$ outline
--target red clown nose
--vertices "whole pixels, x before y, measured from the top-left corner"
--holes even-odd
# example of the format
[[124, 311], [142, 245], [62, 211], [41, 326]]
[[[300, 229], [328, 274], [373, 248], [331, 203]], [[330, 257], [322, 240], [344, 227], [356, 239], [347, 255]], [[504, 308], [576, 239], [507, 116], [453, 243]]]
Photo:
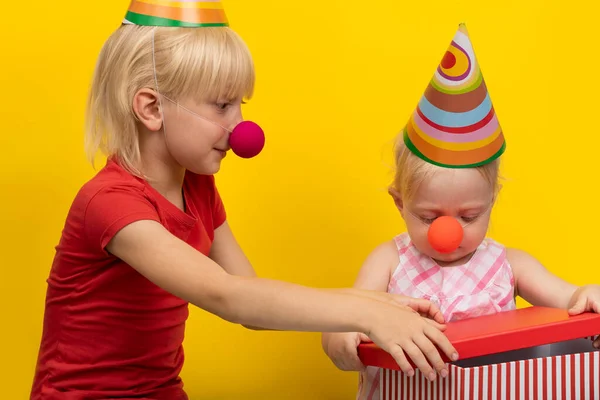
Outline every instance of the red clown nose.
[[264, 147], [265, 143], [265, 137], [262, 128], [257, 124], [251, 121], [241, 121], [233, 130], [230, 136], [229, 143], [233, 152], [238, 156], [244, 158], [250, 158], [254, 157], [260, 153]]
[[441, 216], [434, 221], [431, 225], [428, 232], [428, 240], [433, 249], [440, 253], [450, 253], [456, 250], [460, 245], [462, 241], [464, 232], [462, 226], [458, 220], [449, 216]]

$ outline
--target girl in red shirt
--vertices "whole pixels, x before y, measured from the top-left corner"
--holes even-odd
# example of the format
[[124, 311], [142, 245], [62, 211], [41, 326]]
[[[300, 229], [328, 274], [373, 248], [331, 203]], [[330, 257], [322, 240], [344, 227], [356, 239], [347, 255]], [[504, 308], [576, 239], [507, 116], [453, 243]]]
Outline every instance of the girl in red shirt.
[[445, 365], [436, 346], [452, 359], [459, 357], [443, 333], [443, 318], [429, 302], [381, 293], [351, 289], [320, 290], [258, 277], [235, 239], [226, 220], [226, 214], [213, 177], [230, 148], [230, 132], [242, 121], [241, 102], [253, 94], [254, 78], [253, 61], [245, 44], [228, 26], [220, 1], [165, 2], [133, 0], [124, 22], [106, 42], [99, 56], [88, 102], [86, 145], [91, 160], [100, 149], [109, 161], [76, 195], [67, 217], [49, 277], [42, 338], [31, 399], [187, 399], [179, 374], [184, 360], [182, 345], [189, 302], [228, 321], [254, 329], [290, 330], [324, 332], [363, 332], [395, 358], [404, 371], [412, 370], [408, 357], [426, 374], [437, 372], [445, 377]]

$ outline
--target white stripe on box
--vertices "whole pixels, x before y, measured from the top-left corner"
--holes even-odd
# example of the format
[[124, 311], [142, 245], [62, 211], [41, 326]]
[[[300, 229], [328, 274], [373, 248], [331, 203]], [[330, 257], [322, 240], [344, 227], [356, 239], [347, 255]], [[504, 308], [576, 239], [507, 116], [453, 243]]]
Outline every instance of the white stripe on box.
[[[386, 369], [384, 369], [380, 375], [381, 379], [380, 390], [380, 397], [383, 397], [383, 392], [384, 392], [383, 388], [385, 387], [387, 378], [388, 370]], [[388, 398], [390, 396], [386, 394], [385, 400], [392, 400]]]
[[412, 395], [411, 400], [417, 400], [419, 399], [418, 392], [419, 394], [420, 376], [420, 371], [416, 369], [416, 372], [413, 378]]
[[547, 370], [543, 372], [546, 374], [547, 383], [546, 384], [546, 393], [549, 394], [553, 394], [554, 392], [554, 380], [555, 380], [552, 375], [553, 366], [554, 362], [555, 362], [554, 357], [547, 357], [546, 360]]
[[408, 397], [409, 399], [413, 399], [415, 398], [416, 384], [418, 377], [419, 370], [416, 370], [414, 375], [413, 376], [408, 378], [408, 386], [409, 384], [408, 391]]
[[413, 377], [412, 395], [411, 400], [418, 400], [418, 396], [420, 381], [420, 372], [418, 369]]
[[417, 399], [418, 385], [419, 385], [420, 373], [418, 370], [413, 377], [412, 382], [412, 384], [411, 400], [413, 400]]
[[534, 360], [528, 360], [527, 364], [528, 364], [529, 385], [529, 397], [527, 398], [531, 399], [533, 398], [534, 390], [534, 383], [533, 370], [533, 366]]
[[519, 382], [520, 380], [519, 394], [518, 399], [521, 400], [525, 400], [525, 373], [526, 363], [523, 361], [519, 361]]
[[[382, 385], [384, 386], [380, 386], [380, 392], [384, 393], [384, 388], [388, 387], [387, 386], [387, 377], [389, 370], [385, 369], [382, 372], [382, 380], [383, 378]], [[385, 391], [386, 393], [385, 399], [387, 400], [391, 400], [387, 391]]]
[[464, 395], [464, 400], [471, 400], [469, 396], [470, 394], [470, 370], [463, 370], [464, 372], [463, 376], [464, 376], [463, 382], [464, 384], [464, 391], [465, 397]]
[[483, 386], [483, 391], [482, 389], [483, 396], [483, 400], [489, 400], [488, 394], [489, 390], [488, 374], [490, 373], [490, 367], [486, 365], [482, 368], [483, 374], [483, 382], [481, 383]]
[[583, 354], [584, 360], [583, 364], [584, 368], [584, 388], [588, 388], [585, 392], [585, 400], [590, 400], [590, 389], [589, 391], [590, 383], [590, 364], [589, 366], [590, 358], [590, 353]]
[[436, 400], [444, 400], [443, 393], [444, 389], [446, 384], [447, 378], [444, 378], [443, 380], [438, 383], [436, 391]]
[[387, 378], [387, 382], [386, 391], [387, 395], [391, 400], [395, 400], [394, 396], [393, 395], [393, 379], [395, 372], [394, 370], [389, 370], [389, 373]]
[[403, 395], [403, 399], [407, 399], [407, 394], [408, 378], [406, 374], [402, 374]]
[[516, 391], [516, 362], [510, 362], [509, 366], [510, 368], [510, 396], [509, 398], [513, 400], [516, 399], [515, 395]]
[[497, 365], [493, 364], [495, 365], [492, 365], [492, 400], [500, 400], [498, 399], [497, 398], [497, 384], [498, 386], [497, 377]]
[[[556, 376], [553, 377], [556, 379], [556, 390], [557, 400], [562, 400], [562, 378], [561, 380], [562, 374], [562, 357], [558, 355], [554, 361], [556, 364]], [[554, 393], [552, 392], [548, 391], [550, 392], [548, 393]]]
[[427, 387], [427, 383], [425, 380], [425, 374], [421, 374], [421, 388], [419, 391], [419, 400], [424, 400], [428, 398], [426, 397], [425, 396], [425, 388]]
[[506, 400], [507, 398], [507, 390], [506, 392], [507, 383], [506, 378], [507, 380], [507, 373], [506, 369], [507, 365], [503, 363], [502, 365], [501, 363], [501, 398], [502, 400]]
[[544, 366], [542, 363], [542, 359], [538, 357], [538, 359], [534, 361], [537, 363], [538, 367], [538, 376], [536, 377], [537, 383], [535, 386], [538, 392], [538, 399], [543, 399], [542, 386], [543, 382], [542, 381], [542, 373]]
[[450, 382], [452, 378], [452, 369], [450, 365], [448, 368], [449, 375], [445, 380], [445, 395], [444, 400], [449, 400], [450, 398]]
[[431, 400], [431, 381], [427, 380], [426, 383], [427, 400]]
[[457, 396], [460, 400], [462, 397], [460, 395], [462, 388], [462, 380], [464, 379], [464, 375], [462, 370], [459, 370], [459, 373], [457, 379]]
[[581, 376], [581, 372], [580, 368], [581, 364], [580, 354], [576, 354], [573, 356], [575, 371], [575, 380], [576, 378], [575, 387], [576, 399], [579, 400], [578, 397], [580, 396], [581, 390], [580, 386]]
[[400, 392], [402, 375], [400, 371], [392, 371], [392, 390], [394, 394], [393, 399], [402, 399]]
[[451, 394], [451, 398], [452, 400], [456, 400], [455, 394], [456, 390], [456, 382], [457, 376], [456, 378], [457, 372], [457, 370], [455, 366], [453, 364], [452, 369], [452, 377]]
[[570, 354], [565, 356], [565, 375], [566, 379], [565, 380], [566, 396], [566, 400], [571, 400], [571, 390], [570, 392], [571, 383], [570, 378], [571, 380], [571, 370], [572, 366], [571, 361], [571, 356]]
[[488, 368], [485, 366], [480, 366], [479, 369], [480, 382], [479, 382], [481, 390], [481, 400], [488, 400], [488, 378], [487, 376], [488, 372]]
[[388, 385], [389, 390], [391, 399], [392, 398], [393, 399], [397, 398], [395, 396], [395, 393], [396, 395], [394, 382], [395, 371], [390, 371], [390, 375], [389, 377], [390, 381]]
[[383, 392], [382, 387], [383, 389], [384, 380], [383, 375], [385, 374], [385, 370], [381, 369], [379, 371], [380, 375], [379, 376], [379, 399], [382, 400], [388, 400], [383, 398]]
[[594, 395], [594, 400], [600, 400], [600, 352], [596, 351], [594, 353], [594, 364], [596, 367], [595, 369], [596, 373], [594, 376], [594, 388], [596, 388], [596, 392]]

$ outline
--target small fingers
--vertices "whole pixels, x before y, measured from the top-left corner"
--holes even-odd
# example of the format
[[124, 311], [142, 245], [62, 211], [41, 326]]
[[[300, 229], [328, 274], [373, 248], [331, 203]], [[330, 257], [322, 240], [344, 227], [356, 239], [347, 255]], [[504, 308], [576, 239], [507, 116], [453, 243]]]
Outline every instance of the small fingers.
[[[441, 357], [438, 350], [434, 345], [425, 335], [420, 335], [414, 338], [414, 342], [420, 349], [424, 355], [429, 361], [434, 370], [436, 370], [442, 377], [446, 377], [448, 373], [445, 363]], [[435, 379], [435, 373], [430, 373], [429, 379], [431, 380]]]
[[414, 369], [410, 363], [407, 359], [403, 350], [399, 345], [394, 345], [389, 352], [396, 362], [402, 371], [409, 376], [414, 376]]
[[437, 305], [428, 301], [428, 305], [426, 309], [424, 310], [423, 310], [428, 317], [441, 324], [442, 324], [447, 321], [444, 320], [444, 316]]
[[593, 299], [591, 306], [591, 310], [592, 310], [596, 313], [600, 313], [600, 300], [595, 299], [594, 301]]
[[586, 311], [588, 307], [587, 306], [587, 299], [584, 297], [578, 299], [574, 305], [568, 310], [569, 315], [573, 315], [572, 316], [580, 314]]
[[428, 324], [441, 331], [443, 331], [446, 329], [446, 325], [441, 324], [431, 319], [427, 318], [425, 318], [425, 320]]
[[430, 380], [435, 380], [436, 376], [435, 372], [429, 363], [418, 345], [411, 341], [403, 344], [403, 348], [405, 352], [422, 374]]
[[403, 303], [407, 305], [414, 310], [421, 314], [429, 317], [440, 323], [444, 323], [445, 322], [442, 314], [440, 310], [437, 305], [428, 300], [424, 299], [414, 298], [404, 298]]
[[359, 333], [358, 337], [359, 341], [359, 345], [362, 342], [367, 342], [365, 343], [372, 342], [372, 341], [367, 335], [363, 333]]
[[447, 356], [449, 360], [454, 361], [458, 360], [459, 355], [455, 348], [451, 343], [447, 337], [439, 330], [430, 325], [425, 325], [425, 335], [430, 339], [433, 344], [438, 346], [441, 351]]

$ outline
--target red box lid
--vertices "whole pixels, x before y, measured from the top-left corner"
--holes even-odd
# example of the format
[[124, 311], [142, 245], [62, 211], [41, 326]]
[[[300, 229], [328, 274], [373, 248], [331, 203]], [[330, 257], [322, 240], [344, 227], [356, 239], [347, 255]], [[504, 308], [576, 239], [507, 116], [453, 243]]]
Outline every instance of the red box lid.
[[[458, 351], [460, 360], [565, 341], [594, 336], [600, 334], [600, 314], [586, 313], [571, 317], [566, 310], [560, 309], [540, 307], [528, 307], [511, 311], [507, 311], [485, 316], [447, 323], [445, 334]], [[364, 365], [400, 370], [393, 357], [373, 343], [361, 343], [358, 348], [359, 357]], [[440, 352], [446, 362], [450, 361]]]

